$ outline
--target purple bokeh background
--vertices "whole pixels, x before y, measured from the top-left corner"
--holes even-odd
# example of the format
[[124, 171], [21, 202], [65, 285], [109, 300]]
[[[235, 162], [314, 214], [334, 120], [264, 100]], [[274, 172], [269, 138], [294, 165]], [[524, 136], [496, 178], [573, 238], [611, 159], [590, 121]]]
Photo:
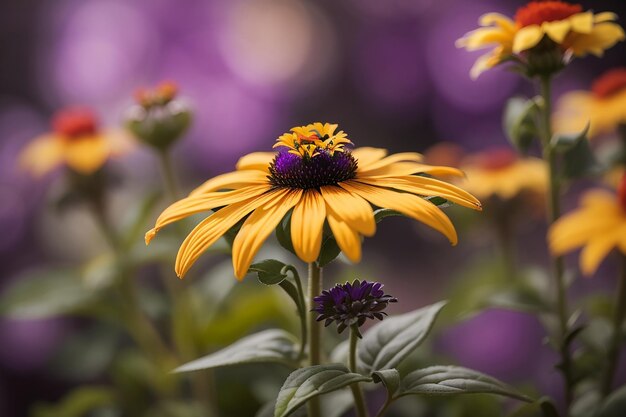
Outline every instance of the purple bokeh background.
[[[422, 151], [442, 140], [456, 143], [471, 151], [505, 142], [500, 123], [503, 102], [513, 94], [532, 94], [532, 88], [508, 70], [494, 69], [473, 82], [467, 73], [478, 55], [454, 48], [454, 40], [475, 27], [479, 15], [492, 10], [512, 14], [524, 1], [410, 0], [359, 0], [319, 2], [299, 0], [57, 0], [3, 1], [0, 15], [0, 289], [25, 268], [57, 261], [58, 251], [51, 250], [39, 231], [52, 179], [36, 182], [16, 170], [17, 153], [31, 138], [47, 130], [47, 119], [56, 108], [80, 103], [97, 109], [105, 125], [117, 126], [135, 88], [168, 79], [177, 81], [186, 100], [196, 109], [195, 122], [185, 141], [177, 148], [175, 158], [188, 189], [208, 177], [231, 169], [239, 156], [250, 151], [269, 149], [278, 135], [292, 126], [320, 120], [339, 123], [357, 146], [380, 146], [395, 151]], [[542, 388], [555, 386], [551, 352], [542, 346], [543, 331], [534, 319], [523, 314], [490, 310], [450, 329], [439, 342], [455, 362], [486, 371], [512, 382], [539, 381]], [[426, 233], [406, 234], [406, 222], [394, 219], [364, 246], [364, 255], [392, 294], [404, 294], [396, 311], [404, 311], [440, 298], [450, 276], [458, 275], [464, 258], [475, 254], [478, 246], [461, 234], [461, 244], [455, 250]], [[58, 399], [62, 389], [51, 389], [44, 363], [68, 330], [64, 321], [15, 322], [2, 319], [0, 326], [0, 415], [20, 416], [33, 401]], [[555, 84], [557, 94], [589, 84], [591, 79], [607, 68], [625, 64], [626, 45], [621, 44], [609, 51], [604, 59], [589, 58], [575, 62]], [[139, 152], [123, 163], [130, 176], [145, 186], [155, 185], [156, 164], [149, 154]], [[626, 6], [612, 0], [581, 2], [597, 11], [611, 10], [626, 16]], [[600, 285], [611, 287], [611, 278], [601, 277]], [[54, 245], [64, 246], [63, 235]], [[419, 279], [434, 276], [442, 279]]]

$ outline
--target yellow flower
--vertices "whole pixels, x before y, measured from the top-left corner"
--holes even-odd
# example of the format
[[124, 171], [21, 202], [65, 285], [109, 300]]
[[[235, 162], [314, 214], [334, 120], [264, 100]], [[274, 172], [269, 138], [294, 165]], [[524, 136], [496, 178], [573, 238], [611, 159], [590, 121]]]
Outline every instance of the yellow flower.
[[562, 255], [581, 247], [580, 268], [584, 275], [591, 275], [596, 271], [599, 265], [612, 249], [617, 248], [626, 255], [626, 176], [623, 176], [618, 188], [617, 194], [599, 189], [588, 191], [581, 200], [581, 207], [571, 213], [566, 215], [553, 224], [548, 233], [549, 244], [552, 252], [556, 255]]
[[613, 13], [607, 12], [595, 14], [590, 11], [583, 11], [581, 6], [561, 1], [533, 1], [520, 8], [513, 19], [497, 13], [488, 13], [479, 19], [480, 28], [470, 32], [457, 41], [457, 46], [472, 50], [493, 47], [491, 51], [479, 58], [471, 70], [471, 77], [476, 78], [484, 71], [512, 58], [524, 62], [526, 58], [523, 53], [539, 45], [542, 40], [547, 39], [563, 51], [580, 57], [590, 53], [598, 56], [619, 41], [624, 40], [624, 30], [615, 21], [618, 17]]
[[464, 188], [481, 200], [496, 196], [502, 199], [511, 199], [523, 191], [530, 191], [542, 196], [546, 194], [548, 179], [548, 173], [544, 161], [534, 157], [519, 158], [513, 150], [506, 148], [496, 148], [466, 157], [460, 168], [465, 172], [467, 179], [464, 183]]
[[626, 68], [618, 68], [610, 70], [595, 80], [592, 85], [590, 91], [574, 91], [566, 94], [559, 101], [554, 116], [555, 129], [559, 132], [566, 133], [573, 133], [582, 131], [589, 122], [590, 129], [588, 134], [590, 138], [614, 132], [620, 124], [626, 123]]
[[131, 143], [126, 136], [118, 132], [99, 131], [95, 115], [90, 110], [79, 108], [69, 108], [59, 112], [52, 118], [52, 132], [43, 135], [36, 138], [24, 148], [19, 157], [19, 166], [37, 176], [43, 176], [63, 164], [81, 174], [90, 174], [101, 168], [110, 157], [125, 153], [131, 148]]
[[177, 275], [182, 278], [203, 252], [240, 221], [245, 219], [233, 242], [232, 259], [236, 277], [242, 279], [263, 242], [291, 210], [291, 239], [297, 256], [307, 263], [318, 260], [325, 223], [329, 228], [343, 253], [354, 263], [361, 259], [361, 237], [374, 235], [376, 227], [372, 206], [392, 209], [424, 223], [445, 235], [453, 245], [457, 243], [456, 231], [450, 220], [439, 208], [423, 197], [439, 196], [466, 207], [481, 210], [478, 199], [458, 187], [430, 177], [440, 175], [462, 176], [461, 171], [448, 167], [423, 165], [418, 153], [402, 153], [387, 156], [385, 149], [369, 148], [358, 148], [350, 152], [343, 147], [350, 142], [342, 131], [335, 135], [336, 125], [318, 123], [297, 128], [279, 138], [278, 143], [284, 148], [278, 152], [259, 152], [246, 155], [239, 160], [236, 171], [220, 175], [206, 182], [185, 198], [168, 207], [158, 218], [154, 228], [146, 233], [146, 243], [150, 242], [161, 228], [193, 214], [221, 207], [196, 226], [182, 244], [177, 256], [175, 268]]

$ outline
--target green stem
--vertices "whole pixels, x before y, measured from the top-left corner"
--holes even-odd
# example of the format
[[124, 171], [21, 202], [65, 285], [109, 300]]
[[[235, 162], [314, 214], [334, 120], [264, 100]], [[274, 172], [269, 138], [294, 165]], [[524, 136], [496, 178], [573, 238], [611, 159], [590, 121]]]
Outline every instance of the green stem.
[[[349, 356], [348, 365], [351, 372], [358, 373], [356, 359], [357, 345], [359, 337], [359, 333], [358, 326], [352, 325], [350, 329], [349, 352]], [[352, 391], [355, 403], [356, 413], [357, 417], [368, 417], [368, 413], [362, 390], [359, 383], [355, 383], [350, 386]]]
[[[195, 316], [188, 295], [188, 290], [183, 282], [164, 275], [165, 286], [171, 299], [173, 315], [180, 317], [182, 316], [182, 320], [172, 319], [172, 332], [175, 343], [176, 349], [184, 361], [194, 360], [200, 355], [194, 339], [194, 334], [196, 326]], [[217, 398], [216, 389], [213, 373], [208, 369], [201, 372], [195, 372], [190, 375], [191, 386], [194, 396], [212, 415], [216, 414], [213, 400]], [[180, 197], [180, 193], [175, 176], [170, 151], [161, 149], [158, 153], [164, 184], [170, 201], [175, 203]], [[180, 332], [178, 323], [184, 323]], [[190, 332], [184, 331], [191, 328]]]
[[[317, 315], [313, 310], [313, 299], [321, 293], [322, 281], [322, 272], [320, 267], [314, 262], [308, 264], [308, 327], [309, 365], [319, 365], [321, 362], [321, 329], [320, 324], [316, 319]], [[314, 397], [308, 403], [308, 417], [321, 417], [321, 411], [319, 397]]]
[[286, 265], [286, 271], [290, 271], [292, 273], [296, 286], [298, 294], [298, 311], [300, 318], [301, 334], [300, 349], [298, 357], [300, 359], [304, 358], [307, 341], [307, 309], [304, 292], [299, 274], [295, 267], [291, 265]]
[[[542, 114], [543, 118], [542, 122], [543, 132], [542, 138], [543, 158], [547, 164], [549, 172], [548, 218], [550, 226], [561, 216], [560, 201], [560, 182], [557, 164], [556, 154], [550, 143], [552, 137], [551, 114], [552, 109], [551, 94], [551, 76], [541, 76], [541, 93], [544, 103]], [[568, 332], [568, 310], [566, 288], [564, 274], [565, 270], [563, 256], [553, 257], [553, 271], [556, 283], [557, 312], [560, 326], [560, 349], [561, 361], [560, 368], [565, 381], [565, 398], [566, 406], [565, 417], [569, 414], [569, 408], [573, 399], [573, 380], [571, 355], [567, 336]]]
[[392, 402], [390, 397], [387, 398], [387, 399], [378, 412], [377, 411], [376, 417], [382, 417], [385, 413], [388, 408], [391, 404], [391, 402]]
[[[501, 252], [504, 267], [504, 271], [508, 282], [515, 280], [517, 274], [516, 270], [513, 222], [511, 210], [506, 207], [497, 206], [494, 215], [494, 225], [496, 236], [496, 240]], [[503, 205], [507, 203], [499, 203]]]
[[607, 396], [611, 391], [614, 374], [619, 362], [620, 350], [620, 346], [623, 335], [623, 330], [622, 330], [624, 319], [626, 315], [626, 255], [622, 254], [622, 268], [618, 283], [617, 296], [613, 320], [613, 332], [608, 351], [606, 367], [601, 389], [603, 396]]

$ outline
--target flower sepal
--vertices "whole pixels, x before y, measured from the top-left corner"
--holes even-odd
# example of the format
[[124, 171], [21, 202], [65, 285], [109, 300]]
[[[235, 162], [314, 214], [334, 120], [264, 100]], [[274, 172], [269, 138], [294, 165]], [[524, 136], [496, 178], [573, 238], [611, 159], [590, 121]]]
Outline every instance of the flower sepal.
[[538, 135], [539, 130], [536, 122], [539, 118], [543, 105], [543, 100], [539, 97], [528, 99], [521, 97], [513, 97], [507, 101], [504, 111], [503, 120], [503, 124], [504, 130], [509, 141], [520, 153], [526, 154]]

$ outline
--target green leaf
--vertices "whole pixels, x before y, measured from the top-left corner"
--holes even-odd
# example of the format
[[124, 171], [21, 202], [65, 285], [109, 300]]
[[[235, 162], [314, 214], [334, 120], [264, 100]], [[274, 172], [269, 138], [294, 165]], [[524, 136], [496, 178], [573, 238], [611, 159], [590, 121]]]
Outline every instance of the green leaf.
[[447, 302], [443, 301], [399, 316], [391, 317], [374, 326], [364, 334], [363, 339], [358, 346], [357, 359], [360, 370], [367, 374], [377, 371], [394, 368], [408, 355], [424, 341], [431, 329], [438, 314]]
[[75, 312], [95, 298], [96, 293], [86, 286], [76, 270], [68, 269], [48, 269], [28, 272], [16, 279], [14, 283], [5, 290], [0, 300], [0, 315], [21, 319], [33, 319], [53, 317]]
[[541, 98], [528, 99], [519, 97], [510, 98], [505, 107], [503, 121], [503, 128], [509, 140], [516, 149], [525, 154], [532, 144], [533, 140], [537, 137], [537, 130], [536, 123], [542, 104]]
[[388, 369], [377, 371], [372, 374], [373, 380], [377, 383], [382, 382], [386, 389], [390, 398], [397, 392], [400, 386], [401, 382], [400, 375], [397, 369]]
[[274, 416], [277, 417], [285, 417], [290, 415], [312, 398], [320, 395], [338, 390], [354, 383], [363, 382], [371, 382], [372, 378], [355, 373], [351, 373], [346, 366], [339, 364], [330, 364], [328, 365], [319, 365], [298, 369], [289, 375], [280, 391], [278, 395]]
[[174, 372], [187, 372], [213, 368], [243, 364], [248, 363], [279, 363], [291, 367], [297, 367], [298, 345], [297, 339], [289, 333], [280, 329], [270, 329], [248, 336], [229, 346], [221, 350], [190, 362], [181, 366], [176, 368]]
[[587, 139], [583, 137], [567, 150], [563, 152], [563, 174], [565, 178], [570, 179], [578, 178], [598, 174], [601, 170], [601, 169], [598, 163]]
[[124, 230], [123, 243], [125, 248], [131, 248], [137, 241], [143, 243], [143, 237], [145, 232], [148, 228], [147, 226], [149, 217], [156, 205], [159, 201], [161, 193], [159, 192], [154, 192], [144, 197], [142, 203], [131, 208], [130, 213], [127, 214], [123, 224], [122, 230]]
[[285, 216], [279, 224], [276, 229], [276, 237], [280, 245], [291, 253], [295, 254], [295, 250], [291, 241], [291, 220], [292, 210], [290, 210]]
[[623, 386], [609, 395], [600, 409], [594, 417], [624, 417], [624, 410], [626, 410], [626, 386]]
[[403, 214], [397, 211], [389, 209], [382, 208], [374, 211], [374, 214], [375, 222], [378, 223], [382, 220], [387, 217], [398, 216], [403, 216]]
[[80, 387], [71, 392], [60, 402], [52, 405], [42, 404], [35, 406], [32, 413], [33, 417], [82, 417], [86, 416], [91, 412], [99, 408], [111, 405], [115, 400], [115, 395], [112, 388], [103, 386]]
[[266, 285], [274, 285], [279, 284], [287, 278], [288, 276], [284, 269], [286, 265], [284, 263], [274, 259], [267, 259], [260, 262], [253, 264], [249, 267], [249, 272], [256, 272], [260, 282]]
[[341, 252], [341, 250], [332, 234], [324, 237], [321, 247], [320, 254], [318, 259], [318, 263], [319, 267], [324, 267], [338, 257]]
[[580, 132], [573, 134], [556, 134], [551, 138], [550, 145], [556, 152], [562, 153], [570, 150], [577, 145], [580, 141], [587, 140], [587, 136], [590, 126], [588, 122], [586, 127]]
[[509, 397], [528, 402], [533, 402], [534, 400], [519, 392], [514, 388], [496, 379], [477, 371], [461, 367], [451, 366], [433, 366], [412, 372], [402, 379], [400, 390], [396, 397], [411, 395], [444, 395], [467, 394], [494, 394]]

